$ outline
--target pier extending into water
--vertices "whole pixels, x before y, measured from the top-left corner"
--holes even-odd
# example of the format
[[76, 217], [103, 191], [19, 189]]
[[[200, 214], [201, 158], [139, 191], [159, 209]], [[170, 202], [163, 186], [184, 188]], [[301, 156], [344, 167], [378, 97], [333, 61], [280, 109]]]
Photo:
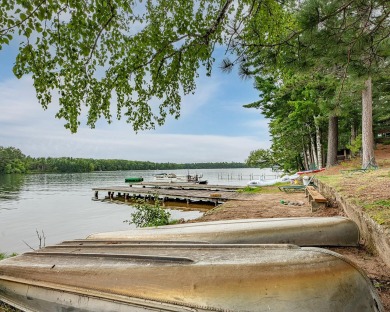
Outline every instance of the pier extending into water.
[[276, 179], [280, 178], [284, 173], [281, 171], [274, 171], [271, 173], [265, 174], [267, 173], [255, 174], [251, 173], [251, 174], [236, 173], [232, 173], [226, 172], [217, 173], [218, 179], [219, 180], [224, 180], [231, 181], [236, 180], [240, 181], [245, 180], [259, 180], [263, 181], [267, 180]]
[[95, 199], [99, 200], [99, 192], [103, 192], [106, 193], [105, 199], [116, 200], [122, 200], [126, 202], [130, 201], [135, 198], [141, 198], [152, 199], [156, 196], [163, 201], [184, 201], [188, 204], [192, 202], [200, 202], [213, 203], [216, 205], [231, 200], [250, 200], [256, 195], [245, 193], [237, 192], [238, 190], [243, 188], [243, 186], [211, 185], [184, 183], [173, 183], [151, 182], [144, 182], [140, 183], [135, 183], [128, 186], [114, 186], [93, 188]]

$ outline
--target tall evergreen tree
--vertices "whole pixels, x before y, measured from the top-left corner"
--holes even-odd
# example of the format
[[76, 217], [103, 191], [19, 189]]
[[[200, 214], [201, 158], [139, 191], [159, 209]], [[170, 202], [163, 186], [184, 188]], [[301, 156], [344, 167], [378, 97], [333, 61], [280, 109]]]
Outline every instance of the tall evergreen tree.
[[361, 77], [365, 80], [361, 87], [362, 97], [362, 123], [363, 149], [362, 166], [366, 167], [369, 163], [375, 164], [372, 118], [372, 78], [387, 62], [390, 45], [389, 36], [390, 22], [388, 1], [374, 0], [362, 1], [358, 0], [346, 1], [316, 1], [310, 0], [304, 2], [298, 15], [302, 28], [312, 28], [310, 32], [303, 32], [301, 43], [310, 54], [332, 69], [336, 69], [339, 74], [343, 85], [348, 78]]

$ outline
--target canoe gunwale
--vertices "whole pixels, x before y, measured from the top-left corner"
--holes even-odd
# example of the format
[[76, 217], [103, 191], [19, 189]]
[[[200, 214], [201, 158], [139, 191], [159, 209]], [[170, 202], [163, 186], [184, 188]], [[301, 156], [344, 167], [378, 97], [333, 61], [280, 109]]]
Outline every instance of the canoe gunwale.
[[344, 217], [307, 217], [303, 218], [278, 218], [256, 219], [246, 219], [215, 221], [162, 226], [150, 228], [133, 229], [113, 232], [97, 233], [87, 236], [86, 240], [127, 241], [139, 241], [144, 240], [150, 242], [177, 242], [196, 241], [205, 242], [213, 244], [265, 244], [269, 243], [278, 244], [293, 244], [301, 246], [321, 246], [325, 247], [352, 246], [359, 246], [360, 240], [360, 230], [356, 223], [349, 219]]
[[[268, 250], [275, 249], [300, 249], [299, 245], [291, 244], [215, 244], [209, 243], [193, 244], [189, 244], [185, 241], [173, 242], [163, 242], [153, 241], [153, 243], [148, 244], [142, 243], [140, 244], [135, 241], [130, 241], [126, 240], [122, 241], [115, 241], [117, 243], [113, 244], [109, 240], [109, 242], [100, 240], [97, 241], [88, 239], [84, 241], [88, 244], [82, 245], [83, 248], [97, 248], [101, 247], [108, 248], [113, 248], [146, 247], [168, 249], [170, 248], [175, 249], [192, 249], [190, 248], [197, 249], [201, 248], [204, 249], [236, 249], [257, 248], [255, 249], [263, 248]], [[58, 245], [50, 246], [45, 247], [45, 249], [66, 248], [75, 248], [80, 247], [79, 245], [65, 244], [62, 243]], [[27, 254], [34, 254], [34, 252], [28, 252]], [[37, 253], [41, 253], [39, 250]]]
[[156, 256], [150, 255], [125, 254], [114, 254], [108, 253], [104, 254], [100, 253], [77, 253], [55, 252], [26, 252], [25, 255], [34, 256], [53, 256], [74, 257], [78, 257], [82, 255], [84, 257], [99, 258], [122, 259], [137, 261], [163, 262], [178, 263], [190, 263], [194, 262], [193, 260], [185, 257]]

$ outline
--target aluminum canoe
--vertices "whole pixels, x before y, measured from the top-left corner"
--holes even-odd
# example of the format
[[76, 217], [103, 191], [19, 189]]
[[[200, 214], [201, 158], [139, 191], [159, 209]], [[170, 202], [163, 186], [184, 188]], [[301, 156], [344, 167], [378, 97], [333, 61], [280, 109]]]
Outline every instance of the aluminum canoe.
[[208, 222], [190, 223], [122, 231], [92, 234], [87, 238], [96, 240], [103, 239], [112, 239], [116, 240], [120, 239], [141, 241], [139, 240], [152, 241], [191, 241], [226, 244], [268, 244], [266, 243], [278, 244], [282, 243], [295, 244], [301, 246], [357, 246], [359, 243], [359, 230], [356, 224], [352, 220], [342, 217], [305, 217], [301, 218], [276, 218], [231, 220]]
[[363, 271], [339, 254], [320, 248], [286, 245], [184, 244], [155, 244], [131, 243], [120, 241], [92, 242], [87, 239], [85, 244], [80, 240], [61, 244], [0, 261], [0, 299], [24, 311], [94, 311], [222, 311], [327, 312], [384, 311], [375, 289]]

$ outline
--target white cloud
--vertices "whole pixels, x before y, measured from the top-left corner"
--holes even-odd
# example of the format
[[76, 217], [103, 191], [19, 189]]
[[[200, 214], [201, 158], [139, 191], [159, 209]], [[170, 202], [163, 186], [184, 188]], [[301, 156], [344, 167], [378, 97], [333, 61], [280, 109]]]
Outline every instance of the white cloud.
[[[149, 131], [136, 134], [131, 130], [131, 126], [123, 121], [115, 121], [114, 125], [106, 126], [101, 123], [98, 129], [90, 129], [82, 125], [77, 134], [72, 134], [63, 127], [64, 121], [53, 118], [57, 107], [54, 103], [46, 112], [41, 108], [36, 99], [31, 79], [27, 77], [20, 80], [12, 79], [0, 83], [0, 146], [16, 146], [25, 154], [34, 157], [63, 157], [61, 156], [92, 158], [111, 158], [152, 161], [159, 162], [175, 162], [179, 163], [190, 162], [244, 161], [251, 150], [266, 147], [268, 142], [252, 136], [238, 136], [179, 134], [163, 134], [156, 131]], [[203, 107], [218, 87], [218, 82], [205, 86], [194, 101], [186, 102], [188, 118], [192, 118], [189, 111]], [[187, 118], [183, 114], [181, 118]]]
[[35, 101], [36, 103], [34, 90], [31, 88], [32, 82], [30, 78], [24, 78], [19, 80], [14, 79], [10, 79], [5, 81], [0, 84], [0, 108], [2, 113], [0, 115], [0, 122], [11, 122], [23, 120], [29, 120], [29, 116], [31, 118], [35, 109], [34, 105], [37, 105], [35, 102], [33, 105], [27, 105]]
[[194, 95], [182, 96], [183, 102], [181, 109], [181, 116], [185, 117], [189, 116], [207, 104], [210, 104], [210, 102], [218, 91], [222, 83], [217, 79], [211, 79], [210, 77], [206, 77], [198, 81], [197, 82], [197, 90]]

